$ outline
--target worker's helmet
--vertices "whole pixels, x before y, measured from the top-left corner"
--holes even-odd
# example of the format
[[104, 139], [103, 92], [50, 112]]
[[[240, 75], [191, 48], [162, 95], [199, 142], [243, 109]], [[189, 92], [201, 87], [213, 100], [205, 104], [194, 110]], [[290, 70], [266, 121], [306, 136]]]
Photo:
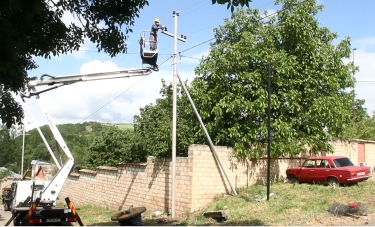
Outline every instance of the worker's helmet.
[[154, 22], [158, 22], [159, 24], [159, 21], [160, 23], [159, 18], [155, 18], [154, 21]]

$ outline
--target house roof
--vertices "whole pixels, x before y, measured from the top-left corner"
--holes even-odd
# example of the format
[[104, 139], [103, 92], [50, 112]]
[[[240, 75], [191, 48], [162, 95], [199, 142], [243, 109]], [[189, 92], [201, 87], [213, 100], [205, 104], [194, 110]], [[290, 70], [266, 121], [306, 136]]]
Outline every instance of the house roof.
[[49, 163], [37, 160], [32, 160], [31, 163], [31, 165], [49, 165], [52, 163]]
[[[17, 178], [21, 178], [21, 175], [16, 173], [12, 171], [9, 171], [9, 176], [12, 177]], [[8, 171], [8, 169], [4, 167], [0, 167], [0, 172], [4, 171]]]

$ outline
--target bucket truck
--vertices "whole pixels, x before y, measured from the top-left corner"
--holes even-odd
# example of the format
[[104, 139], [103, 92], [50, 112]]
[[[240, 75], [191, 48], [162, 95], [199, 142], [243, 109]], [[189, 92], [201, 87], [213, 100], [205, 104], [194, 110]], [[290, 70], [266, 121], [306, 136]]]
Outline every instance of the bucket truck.
[[[68, 224], [72, 222], [79, 222], [80, 225], [83, 225], [72, 203], [69, 198], [65, 198], [68, 207], [56, 207], [56, 201], [63, 186], [73, 168], [74, 163], [74, 159], [69, 149], [46, 108], [41, 99], [41, 94], [59, 87], [79, 82], [111, 79], [126, 78], [142, 76], [146, 76], [153, 72], [151, 68], [140, 68], [136, 69], [132, 69], [109, 72], [70, 75], [55, 77], [50, 75], [44, 74], [40, 78], [36, 77], [32, 78], [28, 81], [25, 93], [21, 94], [24, 103], [26, 98], [30, 98], [35, 97], [43, 113], [47, 120], [50, 129], [56, 141], [67, 157], [66, 161], [61, 167], [39, 128], [37, 128], [40, 134], [59, 170], [51, 181], [33, 180], [20, 181], [15, 185], [14, 194], [14, 198], [11, 206], [12, 218], [8, 221], [7, 225], [13, 220], [13, 225], [46, 225], [44, 224], [55, 225]], [[36, 87], [41, 86], [50, 86], [38, 92]], [[32, 114], [27, 107], [32, 118]]]

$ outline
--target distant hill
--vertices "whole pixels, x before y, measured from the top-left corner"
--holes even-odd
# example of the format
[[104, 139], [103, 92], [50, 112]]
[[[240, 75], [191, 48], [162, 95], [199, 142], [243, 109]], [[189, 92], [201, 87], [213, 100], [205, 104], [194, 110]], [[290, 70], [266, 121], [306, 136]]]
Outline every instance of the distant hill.
[[134, 124], [130, 123], [103, 123], [104, 126], [108, 126], [112, 125], [113, 127], [113, 125], [118, 127], [123, 130], [127, 129], [128, 130], [133, 130], [134, 128]]

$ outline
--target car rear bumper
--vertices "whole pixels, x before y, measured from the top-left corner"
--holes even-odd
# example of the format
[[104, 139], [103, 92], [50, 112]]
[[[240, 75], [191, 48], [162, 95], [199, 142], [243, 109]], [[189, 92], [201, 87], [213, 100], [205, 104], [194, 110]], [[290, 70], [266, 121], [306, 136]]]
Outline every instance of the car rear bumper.
[[372, 177], [371, 175], [367, 175], [365, 176], [358, 177], [354, 178], [350, 178], [346, 180], [350, 182], [356, 181], [365, 180], [366, 180]]

